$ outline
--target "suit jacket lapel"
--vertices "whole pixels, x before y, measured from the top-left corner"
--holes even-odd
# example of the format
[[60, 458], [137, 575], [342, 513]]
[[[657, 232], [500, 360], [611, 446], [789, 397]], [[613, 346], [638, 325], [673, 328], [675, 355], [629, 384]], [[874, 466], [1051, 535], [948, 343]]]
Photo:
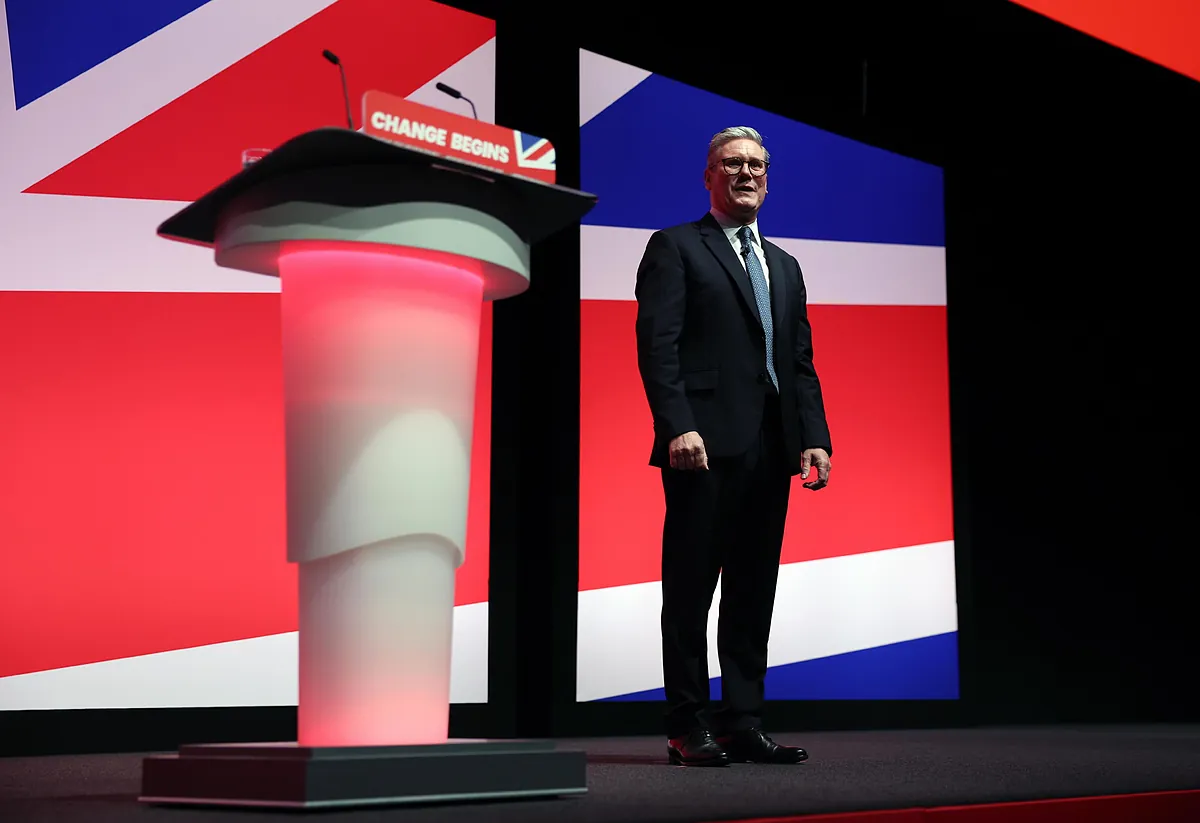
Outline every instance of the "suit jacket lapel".
[[777, 340], [780, 327], [784, 325], [786, 320], [787, 299], [783, 255], [779, 248], [763, 239], [763, 246], [769, 269], [770, 295], [773, 322]]
[[720, 262], [728, 275], [733, 281], [745, 305], [757, 322], [761, 325], [761, 319], [758, 312], [757, 305], [749, 279], [743, 266], [727, 237], [710, 212], [699, 223], [701, 233], [705, 244]]

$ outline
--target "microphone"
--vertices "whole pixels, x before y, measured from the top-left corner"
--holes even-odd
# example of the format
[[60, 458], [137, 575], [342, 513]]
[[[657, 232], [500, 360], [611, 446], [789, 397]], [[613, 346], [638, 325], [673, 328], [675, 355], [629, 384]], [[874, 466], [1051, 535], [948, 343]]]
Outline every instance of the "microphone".
[[437, 82], [435, 88], [453, 98], [465, 100], [471, 107], [474, 118], [478, 120], [475, 104], [470, 99], [466, 97], [459, 91], [441, 82]]
[[345, 71], [339, 58], [329, 50], [327, 49], [322, 52], [324, 58], [332, 64], [338, 67], [342, 83], [348, 126], [351, 131], [355, 130], [351, 110], [350, 97], [349, 97]]

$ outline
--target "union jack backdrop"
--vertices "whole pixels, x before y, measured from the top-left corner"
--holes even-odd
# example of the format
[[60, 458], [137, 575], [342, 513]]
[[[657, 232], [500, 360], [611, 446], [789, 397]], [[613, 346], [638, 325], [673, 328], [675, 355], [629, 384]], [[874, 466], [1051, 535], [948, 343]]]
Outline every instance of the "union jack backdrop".
[[[440, 80], [473, 97], [482, 120], [494, 121], [494, 22], [427, 0], [0, 0], [0, 399], [0, 522], [5, 525], [0, 567], [0, 710], [126, 707], [296, 705], [296, 575], [285, 556], [282, 387], [277, 279], [216, 268], [210, 251], [157, 239], [155, 226], [185, 204], [238, 171], [244, 148], [271, 148], [308, 129], [345, 124], [341, 81], [321, 50], [335, 51], [346, 68], [353, 102], [371, 87], [458, 111], [434, 86]], [[491, 314], [484, 308], [466, 563], [458, 573], [451, 700], [486, 702]]]
[[[806, 277], [817, 370], [821, 375], [835, 450], [831, 485], [817, 494], [793, 486], [769, 653], [768, 699], [952, 699], [958, 696], [956, 595], [951, 493], [942, 170], [846, 139], [588, 52], [580, 52], [582, 188], [600, 195], [598, 205], [585, 217], [581, 237], [581, 434], [578, 700], [661, 700], [662, 674], [659, 630], [662, 491], [658, 471], [647, 466], [653, 426], [636, 365], [634, 288], [638, 263], [653, 230], [700, 218], [710, 207], [701, 179], [708, 139], [726, 126], [749, 125], [759, 129], [772, 156], [770, 193], [758, 222], [765, 236], [796, 257]], [[613, 163], [612, 146], [637, 142], [638, 164]], [[715, 604], [710, 623], [710, 671], [717, 674]], [[645, 193], [646, 174], [654, 179], [653, 193]]]

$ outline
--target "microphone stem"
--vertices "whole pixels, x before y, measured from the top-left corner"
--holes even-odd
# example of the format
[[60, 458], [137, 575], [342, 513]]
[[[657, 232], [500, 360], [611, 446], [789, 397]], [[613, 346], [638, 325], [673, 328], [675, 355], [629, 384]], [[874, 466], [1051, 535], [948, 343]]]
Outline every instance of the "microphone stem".
[[343, 87], [344, 99], [348, 124], [351, 131], [353, 131], [354, 127], [346, 76], [343, 66], [339, 63], [338, 67]]

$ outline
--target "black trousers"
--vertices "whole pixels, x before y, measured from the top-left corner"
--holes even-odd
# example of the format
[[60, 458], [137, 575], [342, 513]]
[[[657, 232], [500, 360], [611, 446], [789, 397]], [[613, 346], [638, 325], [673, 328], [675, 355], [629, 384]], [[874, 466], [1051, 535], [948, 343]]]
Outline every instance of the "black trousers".
[[[709, 459], [709, 471], [662, 470], [666, 509], [663, 537], [661, 626], [668, 737], [679, 737], [701, 727], [718, 733], [761, 726], [767, 652], [791, 481], [786, 459], [777, 394], [768, 398], [759, 437], [753, 447], [740, 457]], [[710, 711], [707, 622], [718, 578], [721, 582], [717, 645], [722, 678], [722, 704], [717, 712]]]

